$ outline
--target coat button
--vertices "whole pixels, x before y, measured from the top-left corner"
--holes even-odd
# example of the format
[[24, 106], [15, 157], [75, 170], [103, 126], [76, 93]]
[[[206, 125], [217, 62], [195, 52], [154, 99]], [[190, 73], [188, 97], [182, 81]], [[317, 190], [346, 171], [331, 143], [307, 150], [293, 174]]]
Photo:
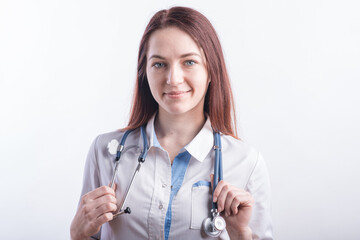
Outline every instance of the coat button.
[[161, 203], [159, 206], [159, 209], [163, 209], [163, 205]]

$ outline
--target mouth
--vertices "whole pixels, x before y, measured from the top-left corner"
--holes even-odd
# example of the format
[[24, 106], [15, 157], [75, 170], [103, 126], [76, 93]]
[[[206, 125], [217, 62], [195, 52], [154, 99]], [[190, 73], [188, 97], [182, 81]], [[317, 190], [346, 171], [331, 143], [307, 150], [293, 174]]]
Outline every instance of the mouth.
[[175, 91], [165, 92], [164, 95], [168, 97], [173, 99], [177, 99], [182, 97], [184, 96], [192, 90], [187, 90], [189, 91]]

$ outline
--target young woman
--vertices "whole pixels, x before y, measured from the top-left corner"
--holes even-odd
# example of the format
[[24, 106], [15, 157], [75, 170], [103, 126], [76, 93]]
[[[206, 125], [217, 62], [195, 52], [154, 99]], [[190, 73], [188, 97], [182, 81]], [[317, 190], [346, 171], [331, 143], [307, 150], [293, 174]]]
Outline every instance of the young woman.
[[[189, 8], [176, 7], [157, 12], [150, 21], [141, 40], [138, 58], [137, 79], [129, 124], [125, 129], [97, 136], [91, 147], [86, 162], [81, 202], [71, 225], [71, 239], [173, 239], [207, 239], [211, 236], [221, 239], [272, 239], [272, 232], [270, 210], [270, 185], [264, 160], [258, 152], [237, 138], [232, 93], [220, 43], [210, 22], [201, 13]], [[124, 197], [138, 163], [137, 159], [144, 147], [143, 135], [148, 143], [147, 157], [134, 181], [124, 204], [131, 209], [131, 214], [115, 215], [124, 201]], [[116, 174], [114, 188], [110, 187], [114, 170], [115, 153], [111, 144], [120, 140], [128, 129], [133, 130], [127, 137], [124, 153], [119, 161], [119, 170]], [[216, 136], [215, 132], [220, 133], [222, 164], [223, 180], [213, 177], [214, 169], [218, 169], [214, 149], [220, 148], [219, 142], [214, 143]], [[216, 211], [210, 212], [212, 205], [216, 207], [221, 217], [217, 218]], [[144, 125], [144, 133], [138, 129]], [[205, 225], [207, 217], [210, 225]], [[217, 150], [217, 157], [221, 153]]]

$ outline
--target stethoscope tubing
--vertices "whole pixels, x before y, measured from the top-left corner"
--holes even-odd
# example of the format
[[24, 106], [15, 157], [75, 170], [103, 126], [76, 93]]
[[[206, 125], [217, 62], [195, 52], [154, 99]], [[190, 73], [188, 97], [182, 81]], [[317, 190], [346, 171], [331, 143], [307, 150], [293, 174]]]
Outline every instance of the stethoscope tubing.
[[[143, 150], [140, 155], [138, 159], [138, 164], [135, 171], [134, 172], [131, 179], [126, 191], [120, 207], [120, 211], [118, 213], [114, 214], [114, 218], [115, 217], [124, 213], [129, 213], [131, 212], [130, 208], [123, 209], [127, 198], [136, 176], [145, 160], [148, 152], [148, 142], [147, 140], [145, 126], [141, 126], [141, 128], [140, 129], [143, 141]], [[116, 156], [115, 161], [115, 165], [110, 187], [113, 188], [118, 169], [118, 167], [121, 157], [122, 152], [124, 152], [129, 149], [134, 147], [138, 147], [135, 145], [129, 146], [128, 148], [124, 148], [125, 143], [128, 136], [134, 129], [130, 129], [125, 132], [122, 138], [118, 147]]]
[[[141, 126], [140, 130], [143, 141], [143, 149], [138, 159], [138, 164], [134, 172], [126, 190], [125, 195], [122, 200], [119, 212], [114, 214], [114, 218], [125, 213], [130, 213], [131, 209], [128, 207], [125, 209], [123, 209], [132, 186], [135, 179], [141, 167], [141, 164], [144, 163], [148, 152], [148, 143], [146, 133], [145, 126]], [[219, 182], [223, 179], [222, 159], [222, 155], [221, 148], [222, 150], [221, 142], [221, 138], [219, 133], [214, 131], [214, 146], [215, 156], [214, 173], [213, 184], [212, 199], [213, 199], [215, 190]], [[121, 157], [122, 153], [125, 152], [131, 148], [138, 146], [132, 145], [126, 148], [124, 147], [126, 140], [129, 135], [134, 129], [130, 129], [125, 132], [121, 140], [117, 150], [115, 161], [115, 165], [113, 175], [111, 181], [111, 189], [114, 186], [119, 164]], [[212, 208], [210, 212], [212, 214], [217, 214], [217, 204], [212, 200]], [[209, 236], [216, 236], [222, 232], [214, 230], [212, 226]]]
[[[213, 195], [216, 188], [220, 180], [221, 181], [223, 179], [222, 162], [222, 155], [221, 148], [222, 148], [221, 144], [220, 135], [218, 132], [214, 132], [214, 141], [215, 161], [214, 169], [213, 186], [213, 191], [212, 198], [214, 197]], [[212, 209], [217, 209], [217, 202], [216, 204], [213, 200], [212, 202]]]
[[114, 186], [116, 176], [118, 169], [119, 161], [121, 157], [122, 152], [124, 151], [124, 147], [126, 140], [128, 136], [134, 129], [130, 129], [132, 130], [127, 130], [124, 134], [121, 140], [119, 145], [118, 146], [115, 161], [115, 165], [113, 175], [111, 181], [110, 187], [113, 188]]

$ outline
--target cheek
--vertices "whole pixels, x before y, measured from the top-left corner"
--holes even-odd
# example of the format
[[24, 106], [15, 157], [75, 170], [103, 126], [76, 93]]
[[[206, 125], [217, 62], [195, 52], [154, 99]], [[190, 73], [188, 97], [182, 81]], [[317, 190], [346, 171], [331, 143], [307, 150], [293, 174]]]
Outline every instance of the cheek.
[[208, 75], [207, 72], [199, 72], [194, 75], [193, 76], [193, 87], [196, 89], [200, 90], [201, 92], [205, 92], [207, 88], [209, 83], [208, 79]]
[[150, 90], [153, 96], [157, 95], [156, 94], [156, 84], [155, 86], [154, 81], [151, 81], [153, 80], [148, 78], [148, 82]]
[[151, 92], [153, 92], [154, 84], [154, 77], [151, 71], [149, 70], [151, 69], [146, 68], [146, 75], [149, 87], [150, 87]]
[[152, 75], [147, 75], [148, 83], [152, 96], [156, 99], [154, 100], [158, 100], [158, 99], [162, 92], [162, 90], [161, 86], [160, 81], [156, 81], [158, 80]]

